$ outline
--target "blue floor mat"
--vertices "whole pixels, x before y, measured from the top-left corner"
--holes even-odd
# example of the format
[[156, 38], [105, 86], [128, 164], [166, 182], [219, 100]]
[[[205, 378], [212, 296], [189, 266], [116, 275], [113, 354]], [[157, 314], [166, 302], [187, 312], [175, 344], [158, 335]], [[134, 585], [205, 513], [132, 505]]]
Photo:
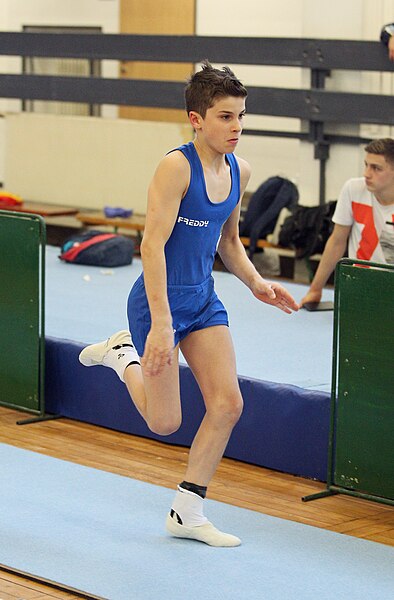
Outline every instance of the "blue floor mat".
[[206, 514], [217, 526], [240, 536], [244, 544], [237, 548], [211, 548], [198, 542], [171, 538], [164, 532], [164, 519], [174, 494], [171, 490], [9, 446], [0, 443], [0, 564], [39, 576], [108, 600], [183, 600], [187, 598], [203, 598], [207, 600], [334, 600], [364, 598], [371, 600], [392, 600], [394, 587], [394, 548], [273, 517], [206, 499]]

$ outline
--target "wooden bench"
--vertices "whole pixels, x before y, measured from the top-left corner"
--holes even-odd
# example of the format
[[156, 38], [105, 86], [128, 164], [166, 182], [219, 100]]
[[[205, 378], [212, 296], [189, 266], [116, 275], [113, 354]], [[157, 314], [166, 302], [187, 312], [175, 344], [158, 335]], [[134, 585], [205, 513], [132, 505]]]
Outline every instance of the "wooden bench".
[[140, 242], [142, 238], [143, 230], [144, 232], [146, 216], [138, 213], [126, 218], [115, 217], [113, 218], [106, 217], [102, 211], [93, 211], [91, 212], [78, 212], [76, 215], [76, 219], [81, 222], [85, 226], [91, 226], [95, 225], [112, 227], [115, 233], [117, 233], [119, 229], [127, 229], [135, 231]]
[[25, 201], [21, 205], [9, 206], [0, 206], [0, 210], [1, 209], [18, 212], [23, 212], [31, 214], [37, 214], [44, 217], [71, 216], [75, 215], [79, 212], [77, 208], [56, 205], [41, 203]]

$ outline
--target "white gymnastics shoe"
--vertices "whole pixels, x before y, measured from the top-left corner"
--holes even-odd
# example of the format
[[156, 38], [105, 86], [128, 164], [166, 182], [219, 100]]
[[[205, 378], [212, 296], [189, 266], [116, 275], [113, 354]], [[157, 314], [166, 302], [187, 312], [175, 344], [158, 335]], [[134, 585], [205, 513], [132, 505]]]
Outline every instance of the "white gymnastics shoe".
[[122, 381], [125, 368], [130, 364], [140, 364], [140, 359], [132, 342], [130, 332], [125, 329], [114, 334], [105, 341], [90, 345], [84, 348], [79, 355], [79, 360], [83, 365], [88, 367], [100, 365], [109, 367], [114, 369]]
[[85, 366], [91, 366], [102, 365], [106, 354], [112, 349], [125, 344], [134, 348], [129, 331], [123, 330], [114, 334], [105, 341], [90, 345], [84, 348], [79, 355], [79, 361]]
[[241, 540], [236, 536], [219, 531], [212, 523], [208, 522], [199, 526], [187, 527], [180, 524], [168, 514], [166, 521], [166, 529], [172, 536], [181, 538], [192, 539], [203, 542], [211, 546], [218, 547], [235, 547], [241, 545]]

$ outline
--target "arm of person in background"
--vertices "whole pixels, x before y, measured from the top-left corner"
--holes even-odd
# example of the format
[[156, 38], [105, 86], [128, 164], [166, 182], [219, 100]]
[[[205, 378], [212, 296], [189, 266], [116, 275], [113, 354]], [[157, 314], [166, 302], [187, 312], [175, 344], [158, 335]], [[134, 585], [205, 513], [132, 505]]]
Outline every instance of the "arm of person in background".
[[307, 294], [301, 301], [300, 305], [301, 307], [308, 302], [320, 302], [323, 289], [335, 268], [337, 263], [344, 255], [347, 245], [348, 239], [352, 226], [346, 226], [335, 224], [333, 231], [327, 242], [317, 270]]
[[380, 38], [381, 42], [388, 47], [388, 56], [390, 60], [394, 61], [394, 23], [386, 25], [382, 28]]

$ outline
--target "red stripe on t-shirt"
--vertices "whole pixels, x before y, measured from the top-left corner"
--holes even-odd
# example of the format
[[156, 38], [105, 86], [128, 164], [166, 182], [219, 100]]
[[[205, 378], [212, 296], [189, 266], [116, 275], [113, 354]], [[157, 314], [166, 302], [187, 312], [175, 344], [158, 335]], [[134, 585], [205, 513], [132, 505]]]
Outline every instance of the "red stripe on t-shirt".
[[361, 237], [356, 256], [361, 260], [370, 260], [379, 242], [378, 235], [376, 231], [373, 214], [373, 207], [360, 203], [352, 202], [352, 206], [353, 216], [356, 222], [364, 225], [364, 226], [361, 232]]

